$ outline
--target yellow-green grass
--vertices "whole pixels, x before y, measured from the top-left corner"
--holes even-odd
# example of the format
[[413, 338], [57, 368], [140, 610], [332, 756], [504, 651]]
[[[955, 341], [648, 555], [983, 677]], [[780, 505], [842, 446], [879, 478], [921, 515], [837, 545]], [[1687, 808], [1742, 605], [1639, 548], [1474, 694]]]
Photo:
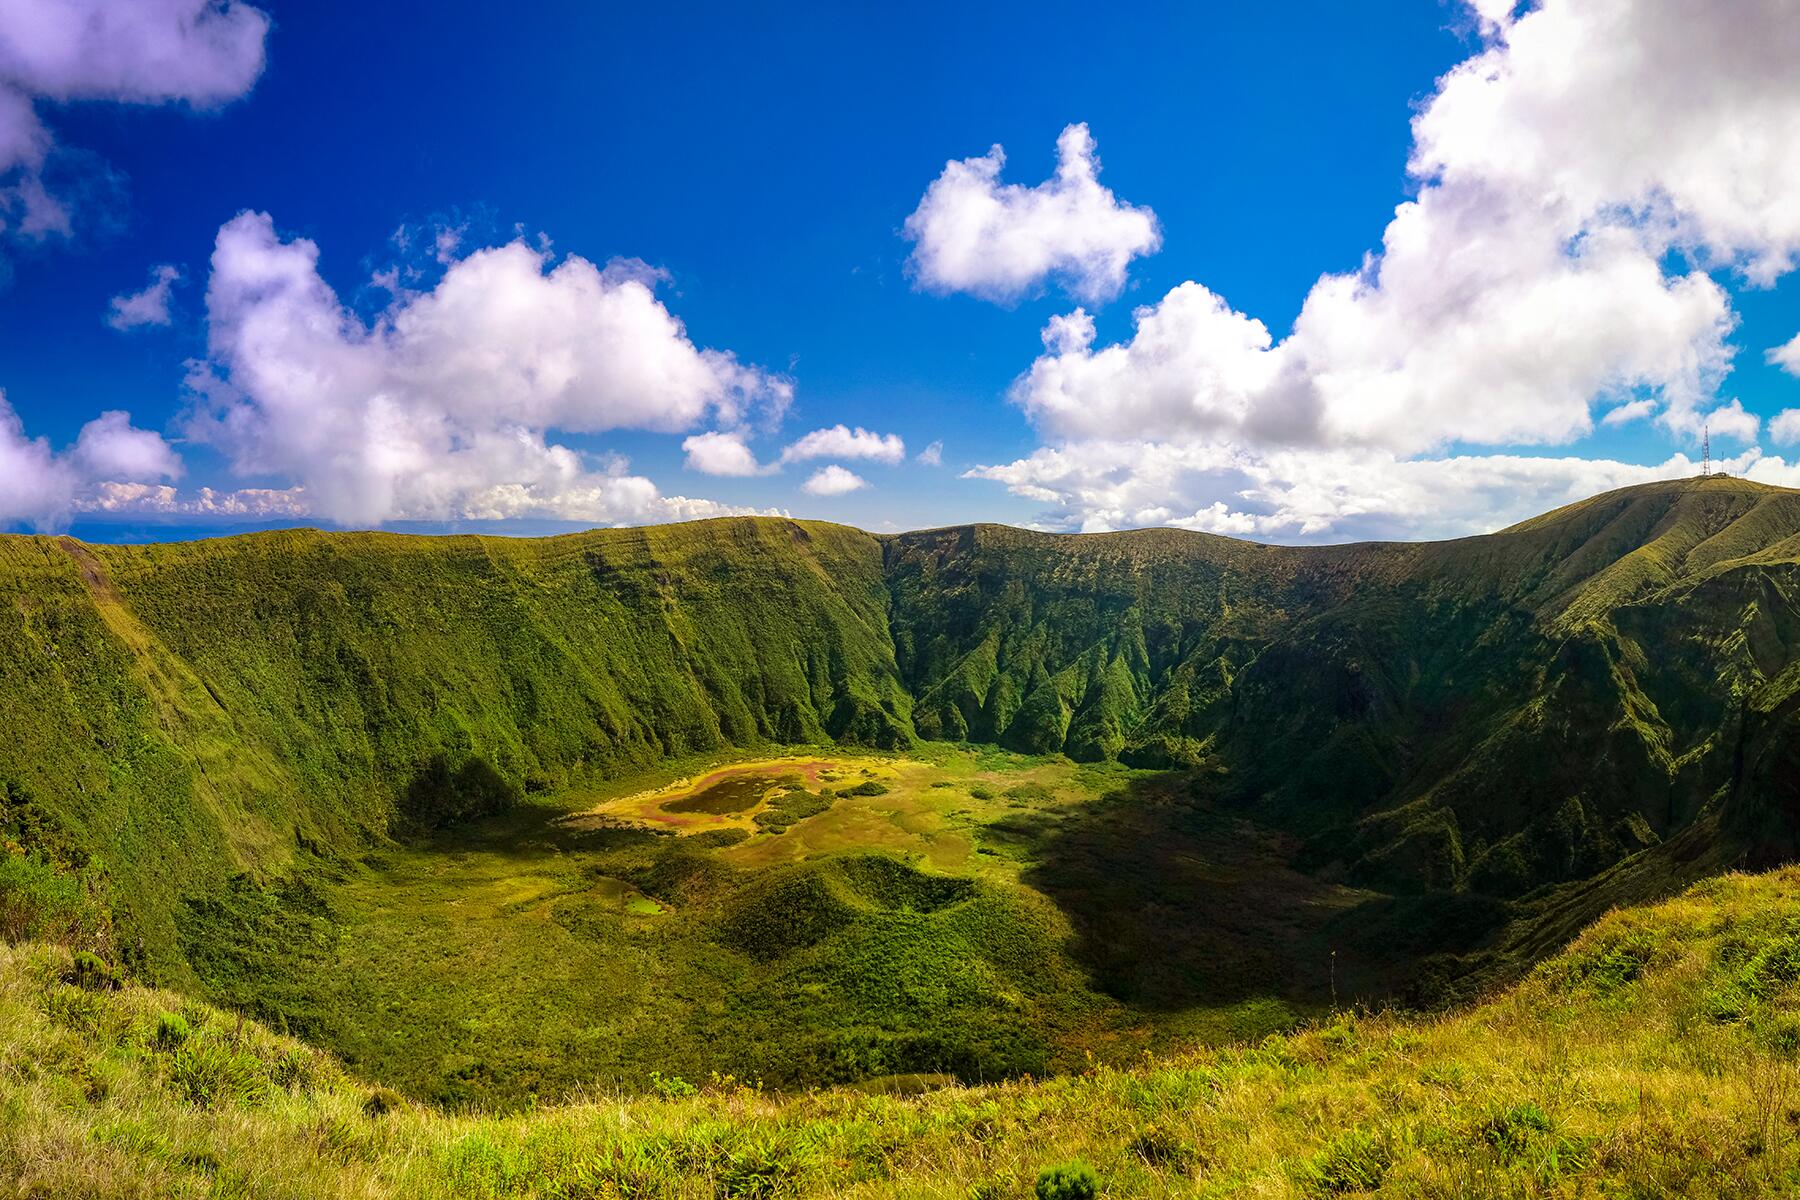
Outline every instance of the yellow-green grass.
[[[740, 828], [749, 838], [722, 851], [721, 858], [737, 867], [760, 868], [843, 852], [876, 850], [915, 857], [937, 872], [963, 875], [984, 874], [1017, 881], [1022, 865], [1016, 858], [997, 853], [978, 854], [981, 829], [1022, 810], [1049, 812], [1091, 802], [1108, 791], [1155, 774], [1108, 763], [1081, 764], [1059, 757], [1030, 756], [989, 749], [928, 743], [909, 755], [801, 753], [738, 759], [594, 805], [593, 813], [686, 833]], [[728, 777], [751, 774], [798, 777], [809, 789], [829, 788], [838, 794], [830, 809], [796, 823], [780, 834], [768, 834], [754, 822], [760, 806], [723, 814], [669, 811], [669, 807]], [[878, 783], [887, 790], [879, 795], [846, 794], [865, 780]]]
[[1610, 914], [1518, 986], [1462, 1013], [1429, 1019], [1345, 1013], [1295, 1034], [1058, 1077], [904, 1095], [840, 1089], [777, 1097], [725, 1078], [700, 1084], [660, 1077], [660, 1097], [602, 1096], [510, 1116], [456, 1116], [402, 1103], [359, 1082], [322, 1054], [219, 1011], [150, 989], [105, 990], [103, 978], [79, 975], [66, 951], [34, 945], [0, 949], [0, 1190], [18, 1196], [459, 1197], [716, 1196], [1027, 1196], [1044, 1168], [1077, 1159], [1093, 1167], [1104, 1196], [1749, 1196], [1794, 1194], [1800, 1084], [1794, 1057], [1800, 1042], [1800, 869], [1719, 878], [1660, 905]]

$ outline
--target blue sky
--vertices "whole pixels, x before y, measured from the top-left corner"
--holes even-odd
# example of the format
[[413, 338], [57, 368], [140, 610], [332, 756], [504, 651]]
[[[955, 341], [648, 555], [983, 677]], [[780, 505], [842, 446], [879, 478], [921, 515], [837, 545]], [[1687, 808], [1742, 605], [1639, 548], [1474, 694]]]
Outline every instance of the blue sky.
[[[0, 235], [0, 390], [69, 501], [0, 507], [10, 529], [67, 528], [96, 539], [187, 535], [275, 522], [521, 531], [698, 514], [662, 504], [670, 496], [892, 529], [981, 520], [1079, 529], [1169, 522], [1277, 541], [1470, 532], [1647, 472], [1680, 473], [1696, 450], [1687, 416], [1740, 402], [1714, 424], [1718, 451], [1769, 482], [1792, 483], [1779, 413], [1800, 406], [1800, 380], [1765, 356], [1800, 333], [1800, 289], [1780, 260], [1794, 235], [1779, 213], [1708, 208], [1701, 182], [1785, 170], [1762, 159], [1677, 162], [1653, 182], [1683, 233], [1646, 235], [1663, 216], [1634, 216], [1632, 253], [1539, 283], [1486, 267], [1461, 285], [1498, 299], [1452, 312], [1416, 278], [1276, 359], [1243, 346], [1241, 322], [1163, 302], [1188, 280], [1265, 329], [1278, 351], [1320, 276], [1357, 271], [1382, 242], [1397, 205], [1431, 188], [1501, 206], [1479, 228], [1510, 228], [1519, 198], [1540, 195], [1551, 164], [1615, 137], [1625, 158], [1657, 154], [1601, 114], [1543, 131], [1533, 105], [1509, 95], [1495, 105], [1537, 157], [1534, 176], [1460, 150], [1493, 130], [1452, 112], [1433, 136], [1447, 149], [1442, 177], [1407, 170], [1415, 129], [1445, 73], [1479, 53], [1519, 56], [1517, 92], [1531, 89], [1523, 32], [1534, 19], [1572, 55], [1594, 31], [1555, 11], [1492, 14], [1439, 3], [1128, 6], [926, 6], [879, 12], [557, 4], [512, 6], [498, 23], [487, 4], [263, 3], [262, 70], [237, 97], [199, 96], [185, 77], [158, 104], [103, 80], [62, 91], [14, 73], [56, 146], [43, 173], [67, 200], [67, 233]], [[520, 418], [547, 445], [585, 454], [583, 470], [654, 487], [572, 507], [548, 484], [506, 512], [445, 487], [352, 504], [326, 501], [345, 474], [266, 452], [270, 441], [196, 432], [192, 362], [208, 360], [247, 420], [272, 412], [246, 348], [221, 355], [206, 292], [219, 231], [242, 212], [268, 214], [271, 255], [303, 239], [317, 247], [317, 275], [366, 326], [400, 303], [369, 280], [398, 264], [411, 295], [428, 294], [468, 256], [522, 237], [550, 272], [567, 257], [640, 260], [664, 274], [650, 286], [693, 347], [726, 352], [792, 401], [694, 409], [690, 420]], [[947, 164], [1006, 147], [998, 184], [1038, 185], [1056, 169], [1058, 135], [1085, 122], [1114, 208], [1154, 213], [1155, 252], [1130, 254], [1116, 291], [1065, 265], [1001, 295], [979, 284], [932, 285], [926, 247], [904, 230]], [[180, 467], [138, 480], [175, 491], [101, 512], [93, 489], [123, 468], [78, 467], [77, 439], [98, 414], [117, 409], [161, 436]], [[900, 461], [825, 455], [742, 478], [692, 470], [684, 441], [723, 429], [767, 467], [807, 432], [840, 424], [905, 441]], [[1558, 184], [1587, 206], [1544, 234], [1574, 256], [1617, 232], [1608, 211], [1637, 202], [1637, 171]], [[1538, 319], [1598, 322], [1583, 344], [1617, 348], [1549, 374], [1518, 367], [1557, 353], [1519, 347]], [[1498, 367], [1466, 352], [1345, 362], [1344, 342], [1403, 345], [1422, 324], [1420, 343], [1462, 346], [1500, 328], [1509, 347]], [[201, 488], [303, 492], [282, 514], [195, 515], [183, 501]], [[1637, 283], [1658, 295], [1617, 305], [1618, 326], [1667, 332], [1630, 346], [1592, 302], [1544, 318], [1547, 297]], [[1109, 348], [1130, 345], [1138, 305], [1161, 310], [1182, 352], [1089, 368]], [[180, 270], [161, 320], [113, 329], [108, 304], [145, 287], [163, 264]], [[1297, 399], [1269, 374], [1369, 378], [1349, 398]], [[1778, 135], [1800, 96], [1745, 97], [1743, 116]], [[1079, 307], [1094, 320], [1085, 340], [1046, 350], [1045, 327]], [[1747, 71], [1729, 46], [1692, 67], [1696, 87]], [[1657, 81], [1655, 28], [1613, 81]], [[835, 464], [866, 484], [842, 495], [809, 495], [806, 481]], [[458, 402], [454, 440], [487, 428], [479, 395]], [[1448, 219], [1433, 217], [1431, 254], [1459, 262]], [[341, 377], [329, 395], [361, 420], [370, 401]], [[1758, 0], [1778, 44], [1786, 0]], [[1592, 393], [1534, 407], [1539, 385]], [[458, 231], [444, 262], [429, 251], [437, 229]], [[1042, 237], [1081, 239], [1079, 211]], [[1636, 398], [1642, 417], [1606, 425], [1604, 415]], [[1695, 345], [1700, 369], [1662, 349]], [[178, 15], [201, 0], [152, 0]], [[1325, 415], [1276, 421], [1292, 405]], [[937, 441], [941, 465], [917, 461]]]

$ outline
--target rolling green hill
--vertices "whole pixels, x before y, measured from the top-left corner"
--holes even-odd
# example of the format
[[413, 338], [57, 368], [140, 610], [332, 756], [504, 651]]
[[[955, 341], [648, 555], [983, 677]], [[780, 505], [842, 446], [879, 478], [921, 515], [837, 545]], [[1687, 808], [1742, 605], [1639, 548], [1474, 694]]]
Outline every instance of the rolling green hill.
[[[1769, 865], [1793, 854], [1800, 810], [1800, 492], [1711, 477], [1609, 492], [1493, 535], [1440, 543], [1275, 548], [1173, 529], [1070, 537], [983, 525], [882, 537], [819, 522], [742, 518], [533, 540], [287, 531], [174, 545], [93, 547], [66, 538], [0, 537], [0, 925], [8, 938], [88, 945], [137, 975], [282, 1020], [397, 1080], [429, 1067], [416, 1092], [520, 1100], [606, 1067], [620, 1081], [662, 1055], [693, 1067], [800, 1056], [791, 1083], [940, 1068], [971, 1078], [1065, 1065], [1090, 1042], [1121, 1052], [1189, 1028], [1182, 1013], [1270, 996], [1308, 1012], [1353, 997], [1435, 1004], [1468, 996], [1556, 950], [1613, 904], [1656, 898], [1734, 864]], [[712, 843], [640, 828], [589, 835], [559, 821], [644, 776], [753, 751], [809, 745], [921, 754], [940, 743], [997, 747], [992, 787], [962, 770], [888, 803], [817, 796]], [[437, 1061], [477, 1018], [419, 997], [478, 977], [496, 989], [523, 973], [556, 983], [508, 994], [506, 1034], [528, 1065]], [[442, 914], [467, 885], [498, 921], [453, 955]], [[893, 904], [868, 889], [890, 858], [923, 881]], [[1101, 772], [1046, 790], [1032, 763], [1071, 760]], [[622, 909], [620, 887], [670, 915], [652, 938]], [[769, 941], [797, 912], [826, 922], [815, 939]], [[380, 1011], [414, 1013], [423, 1042], [382, 1029]], [[384, 946], [351, 988], [331, 968]], [[615, 995], [632, 1005], [602, 1020], [593, 1004]], [[954, 904], [918, 900], [955, 883]]]

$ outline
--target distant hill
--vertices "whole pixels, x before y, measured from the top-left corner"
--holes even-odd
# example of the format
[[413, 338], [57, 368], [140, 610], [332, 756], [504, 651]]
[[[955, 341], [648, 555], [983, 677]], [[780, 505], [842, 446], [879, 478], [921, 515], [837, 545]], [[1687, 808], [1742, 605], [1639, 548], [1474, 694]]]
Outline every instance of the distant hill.
[[171, 914], [179, 896], [218, 889], [236, 872], [278, 873], [295, 855], [349, 854], [402, 824], [419, 785], [474, 763], [525, 792], [629, 774], [670, 757], [731, 747], [832, 742], [889, 747], [942, 738], [1215, 774], [1230, 802], [1301, 838], [1306, 869], [1393, 891], [1496, 897], [1533, 916], [1514, 943], [1565, 937], [1616, 898], [1655, 893], [1708, 869], [1788, 857], [1800, 815], [1800, 493], [1717, 476], [1612, 491], [1491, 535], [1438, 543], [1276, 547], [1175, 530], [1052, 536], [985, 524], [883, 537], [820, 523], [749, 517], [530, 540], [284, 531], [173, 545], [97, 547], [57, 537], [0, 537], [0, 771], [9, 827], [87, 862], [109, 891], [124, 947], [161, 977], [184, 976]]

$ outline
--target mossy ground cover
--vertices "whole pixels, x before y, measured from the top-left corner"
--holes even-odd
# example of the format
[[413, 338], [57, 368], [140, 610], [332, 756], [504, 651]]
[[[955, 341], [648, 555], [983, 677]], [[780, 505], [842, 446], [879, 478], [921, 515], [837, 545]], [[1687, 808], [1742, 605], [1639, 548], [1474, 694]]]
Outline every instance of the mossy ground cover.
[[444, 1113], [359, 1082], [327, 1055], [230, 1014], [162, 991], [82, 977], [68, 951], [40, 946], [0, 947], [0, 1194], [20, 1196], [363, 1197], [421, 1198], [1030, 1196], [1048, 1179], [1114, 1197], [1456, 1197], [1787, 1197], [1800, 1185], [1800, 869], [1718, 878], [1663, 904], [1610, 914], [1519, 985], [1463, 1012], [1423, 1020], [1340, 1011], [1287, 1035], [1029, 1079], [925, 1091], [826, 1089], [780, 1095], [734, 1079], [662, 1080], [653, 1095], [597, 1094], [512, 1115]]

